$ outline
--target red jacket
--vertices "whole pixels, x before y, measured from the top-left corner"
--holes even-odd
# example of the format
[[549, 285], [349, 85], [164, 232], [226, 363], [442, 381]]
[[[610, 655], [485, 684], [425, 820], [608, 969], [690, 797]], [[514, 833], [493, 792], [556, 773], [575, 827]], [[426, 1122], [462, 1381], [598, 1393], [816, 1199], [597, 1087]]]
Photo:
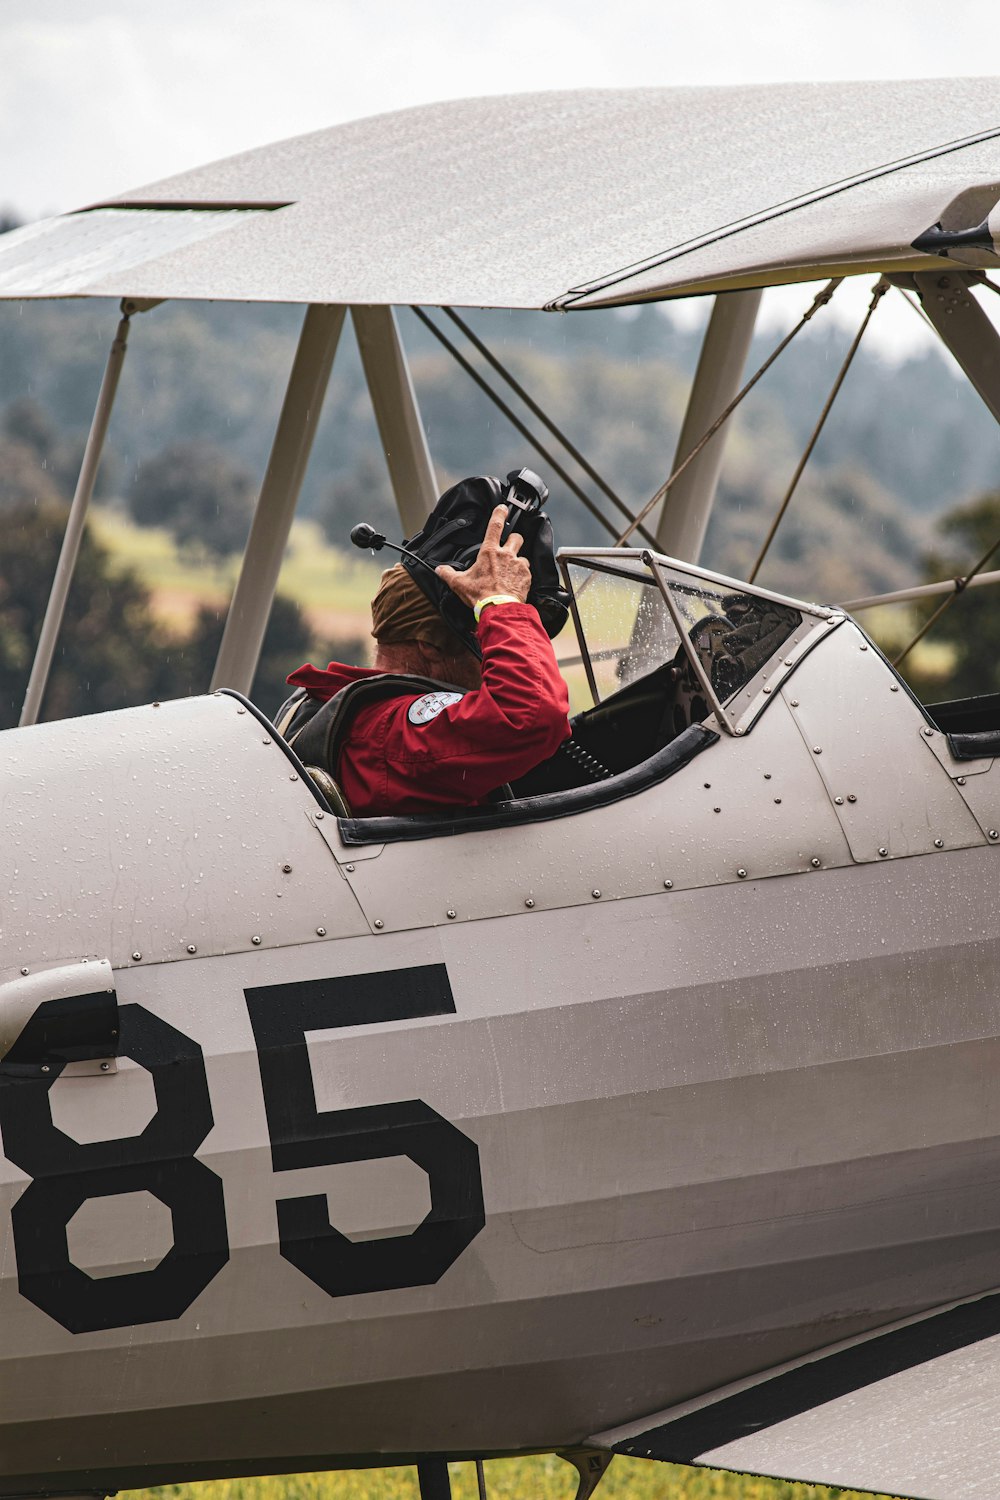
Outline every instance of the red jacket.
[[[442, 708], [431, 694], [403, 696], [363, 706], [356, 715], [339, 757], [337, 779], [354, 816], [429, 813], [445, 808], [476, 805], [504, 782], [515, 780], [549, 757], [570, 734], [567, 688], [558, 671], [554, 651], [533, 605], [509, 603], [485, 608], [478, 627], [483, 673], [483, 685]], [[288, 677], [289, 686], [306, 688], [311, 695], [326, 700], [351, 683], [380, 673], [331, 662], [327, 670], [305, 665]]]

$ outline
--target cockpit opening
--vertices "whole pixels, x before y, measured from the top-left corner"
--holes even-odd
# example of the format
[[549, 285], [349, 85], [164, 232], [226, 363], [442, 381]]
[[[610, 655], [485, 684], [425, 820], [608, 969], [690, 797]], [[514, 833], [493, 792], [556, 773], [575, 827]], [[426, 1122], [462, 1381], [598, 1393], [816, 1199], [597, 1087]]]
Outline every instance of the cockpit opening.
[[749, 734], [777, 688], [810, 650], [845, 618], [840, 612], [791, 599], [647, 551], [607, 548], [559, 553], [559, 564], [570, 596], [579, 652], [561, 661], [578, 710], [571, 719], [572, 735], [549, 759], [499, 793], [493, 804], [439, 816], [345, 818], [341, 807], [330, 805], [340, 816], [341, 836], [349, 843], [411, 839], [563, 816], [633, 795], [672, 774], [721, 735]]

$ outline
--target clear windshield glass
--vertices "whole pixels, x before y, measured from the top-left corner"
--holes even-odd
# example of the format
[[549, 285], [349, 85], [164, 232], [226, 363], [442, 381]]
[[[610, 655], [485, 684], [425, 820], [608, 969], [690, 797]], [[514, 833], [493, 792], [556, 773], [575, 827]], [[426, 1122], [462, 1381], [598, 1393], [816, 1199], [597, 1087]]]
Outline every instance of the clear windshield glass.
[[719, 700], [724, 703], [743, 688], [803, 623], [803, 615], [795, 608], [748, 593], [738, 592], [675, 571], [661, 564], [661, 576], [682, 621], [688, 639], [693, 646]]
[[[582, 634], [589, 654], [598, 701], [602, 701], [665, 663], [674, 662], [675, 693], [685, 698], [688, 720], [704, 719], [712, 710], [690, 658], [695, 655], [721, 705], [729, 703], [803, 626], [803, 614], [792, 605], [763, 598], [755, 593], [681, 572], [660, 561], [649, 568], [623, 560], [621, 571], [605, 571], [584, 562], [569, 562], [568, 570], [577, 605]], [[657, 570], [682, 625], [687, 655], [678, 655], [681, 641], [653, 570]]]
[[674, 656], [679, 646], [679, 639], [660, 591], [652, 577], [645, 581], [637, 577], [602, 572], [571, 563], [569, 572], [579, 614], [582, 633], [590, 656], [599, 702]]

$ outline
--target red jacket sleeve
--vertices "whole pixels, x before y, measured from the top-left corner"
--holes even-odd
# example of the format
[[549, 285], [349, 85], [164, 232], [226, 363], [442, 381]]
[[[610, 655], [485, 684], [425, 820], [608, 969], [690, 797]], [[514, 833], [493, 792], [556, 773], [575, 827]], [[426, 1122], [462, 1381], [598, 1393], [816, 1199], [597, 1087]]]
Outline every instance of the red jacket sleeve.
[[423, 722], [414, 722], [408, 711], [420, 695], [394, 699], [359, 714], [341, 757], [340, 779], [351, 807], [358, 815], [431, 811], [441, 807], [474, 805], [503, 783], [519, 778], [551, 755], [570, 734], [567, 688], [559, 672], [553, 649], [533, 605], [511, 603], [485, 608], [477, 631], [482, 650], [483, 685]]

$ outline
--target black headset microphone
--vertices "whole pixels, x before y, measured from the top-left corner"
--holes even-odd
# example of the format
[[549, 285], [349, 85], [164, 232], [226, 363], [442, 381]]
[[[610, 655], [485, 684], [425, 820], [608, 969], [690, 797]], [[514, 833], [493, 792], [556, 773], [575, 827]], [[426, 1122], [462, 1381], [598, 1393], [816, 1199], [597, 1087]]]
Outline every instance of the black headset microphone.
[[[501, 502], [507, 506], [507, 518], [501, 533], [500, 544], [504, 543], [516, 526], [521, 514], [531, 514], [539, 511], [550, 493], [543, 480], [530, 469], [510, 470], [507, 476], [507, 490]], [[369, 523], [359, 523], [351, 529], [350, 538], [353, 544], [363, 550], [377, 551], [387, 547], [414, 562], [418, 563], [437, 577], [436, 569], [416, 553], [406, 547], [389, 542], [384, 534], [377, 532]]]
[[360, 549], [376, 551], [386, 547], [421, 565], [437, 578], [436, 569], [417, 554], [405, 547], [389, 542], [384, 534], [378, 533], [369, 523], [359, 523], [353, 527], [350, 533], [350, 541]]

